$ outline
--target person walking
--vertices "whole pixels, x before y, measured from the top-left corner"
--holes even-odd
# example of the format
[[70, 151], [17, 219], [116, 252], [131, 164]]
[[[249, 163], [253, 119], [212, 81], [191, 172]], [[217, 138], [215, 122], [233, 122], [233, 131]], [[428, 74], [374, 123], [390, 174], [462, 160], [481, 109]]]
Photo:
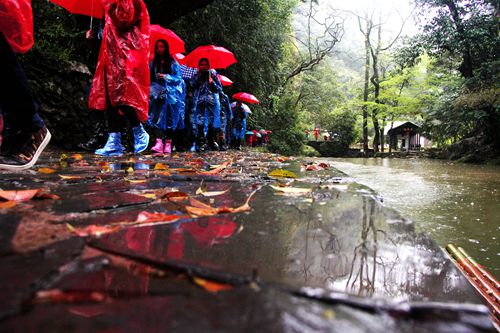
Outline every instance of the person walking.
[[15, 53], [25, 53], [34, 45], [33, 30], [33, 20], [31, 4], [30, 0], [9, 0], [0, 2], [0, 108], [5, 125], [2, 135], [2, 143], [0, 147], [0, 169], [15, 171], [31, 168], [37, 161], [40, 155], [51, 139], [51, 135], [39, 114], [39, 103], [29, 87], [25, 73], [19, 62]]
[[166, 40], [161, 39], [156, 42], [154, 58], [150, 65], [150, 72], [151, 88], [150, 93], [149, 116], [147, 125], [155, 131], [156, 143], [151, 149], [154, 153], [161, 153], [170, 154], [172, 151], [172, 140], [176, 132], [184, 128], [185, 99], [186, 89], [185, 83], [182, 77], [181, 69], [177, 61], [170, 55], [169, 46]]
[[216, 142], [216, 133], [220, 131], [220, 108], [219, 93], [222, 92], [222, 86], [215, 71], [210, 69], [209, 60], [203, 57], [199, 62], [199, 66], [197, 74], [191, 79], [191, 85], [194, 91], [193, 96], [193, 108], [192, 112], [194, 121], [196, 125], [197, 136], [196, 147], [197, 150], [203, 150], [202, 145], [208, 139], [208, 145], [214, 150], [218, 149], [218, 145]]
[[149, 27], [149, 15], [143, 0], [102, 0], [105, 11], [105, 23], [99, 59], [95, 73], [89, 98], [89, 109], [105, 111], [108, 125], [108, 138], [104, 147], [96, 150], [95, 154], [103, 156], [118, 156], [123, 154], [125, 150], [121, 142], [121, 130], [123, 122], [123, 115], [132, 129], [134, 140], [134, 153], [140, 153], [148, 147], [149, 135], [144, 129], [142, 123], [147, 121], [150, 84], [150, 76], [148, 65], [150, 32]]

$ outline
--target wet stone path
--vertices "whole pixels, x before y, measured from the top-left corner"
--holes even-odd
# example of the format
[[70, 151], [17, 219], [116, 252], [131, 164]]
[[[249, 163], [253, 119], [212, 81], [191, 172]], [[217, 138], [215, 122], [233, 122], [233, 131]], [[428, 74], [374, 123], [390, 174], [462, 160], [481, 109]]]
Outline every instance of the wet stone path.
[[395, 211], [383, 206], [371, 190], [350, 181], [347, 176], [327, 165], [268, 154], [237, 152], [197, 154], [183, 153], [170, 156], [127, 156], [110, 159], [101, 159], [89, 154], [45, 152], [34, 169], [15, 173], [0, 171], [0, 280], [0, 332], [89, 332], [93, 331], [138, 332], [467, 332], [495, 332], [481, 299], [435, 243], [425, 235], [415, 233], [413, 224]]

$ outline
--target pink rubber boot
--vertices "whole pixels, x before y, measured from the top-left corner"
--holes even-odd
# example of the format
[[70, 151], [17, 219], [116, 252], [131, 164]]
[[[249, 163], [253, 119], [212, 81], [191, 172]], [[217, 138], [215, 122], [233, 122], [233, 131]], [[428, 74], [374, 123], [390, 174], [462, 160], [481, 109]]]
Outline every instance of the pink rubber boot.
[[165, 143], [163, 153], [168, 154], [170, 154], [172, 152], [172, 148], [171, 146], [172, 140], [168, 139], [166, 141], [165, 139]]
[[162, 140], [158, 138], [157, 137], [155, 145], [151, 148], [151, 152], [152, 151], [156, 153], [163, 153], [163, 149], [164, 149]]

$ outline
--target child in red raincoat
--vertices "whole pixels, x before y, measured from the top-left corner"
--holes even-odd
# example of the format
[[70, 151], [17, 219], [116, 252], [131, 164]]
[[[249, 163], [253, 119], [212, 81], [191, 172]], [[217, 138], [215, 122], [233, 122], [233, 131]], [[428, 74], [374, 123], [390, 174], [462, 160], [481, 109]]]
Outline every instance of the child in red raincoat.
[[105, 24], [99, 58], [89, 98], [89, 109], [106, 110], [109, 134], [106, 145], [101, 149], [96, 150], [96, 155], [109, 156], [117, 156], [123, 154], [125, 149], [122, 145], [120, 132], [123, 114], [134, 132], [134, 153], [140, 153], [148, 147], [149, 137], [142, 125], [148, 118], [148, 107], [150, 83], [148, 62], [150, 33], [149, 28], [149, 15], [143, 0], [103, 0], [105, 11]]

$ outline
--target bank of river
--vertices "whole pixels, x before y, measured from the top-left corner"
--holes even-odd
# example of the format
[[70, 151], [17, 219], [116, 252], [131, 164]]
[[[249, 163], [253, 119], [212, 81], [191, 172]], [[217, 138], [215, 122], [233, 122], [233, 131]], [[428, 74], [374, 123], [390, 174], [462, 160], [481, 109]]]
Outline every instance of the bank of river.
[[353, 177], [356, 181], [373, 189], [382, 196], [385, 204], [396, 209], [415, 222], [418, 231], [428, 232], [442, 247], [451, 242], [461, 246], [494, 274], [498, 279], [500, 275], [500, 222], [500, 167], [494, 166], [455, 164], [450, 162], [424, 159], [389, 159], [375, 158], [363, 159], [359, 158], [343, 159], [328, 159], [338, 169]]

